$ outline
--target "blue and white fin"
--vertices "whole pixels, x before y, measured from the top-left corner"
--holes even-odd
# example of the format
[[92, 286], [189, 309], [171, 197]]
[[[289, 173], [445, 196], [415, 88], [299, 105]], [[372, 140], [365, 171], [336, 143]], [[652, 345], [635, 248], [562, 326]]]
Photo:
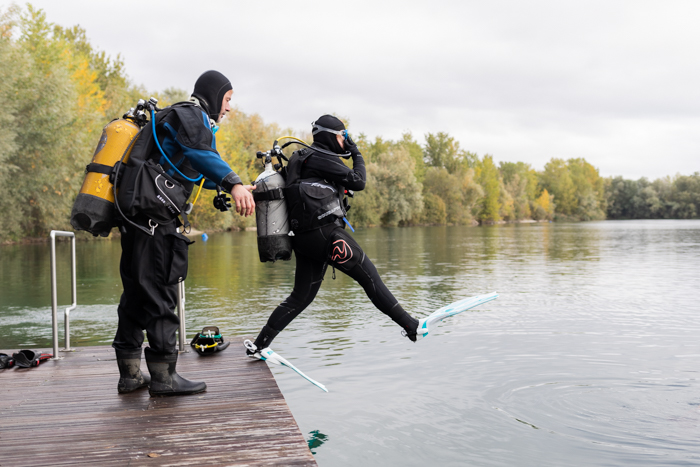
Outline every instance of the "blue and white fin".
[[430, 331], [442, 320], [460, 313], [477, 306], [498, 298], [498, 293], [494, 292], [489, 294], [470, 297], [463, 299], [441, 308], [435, 311], [425, 318], [419, 320], [416, 339], [419, 340], [428, 336]]
[[247, 348], [253, 351], [255, 353], [248, 355], [252, 358], [255, 358], [287, 367], [291, 369], [308, 381], [321, 389], [325, 392], [328, 392], [327, 388], [322, 384], [314, 380], [306, 375], [292, 364], [268, 347], [260, 350], [257, 349], [253, 343], [247, 340], [243, 343]]

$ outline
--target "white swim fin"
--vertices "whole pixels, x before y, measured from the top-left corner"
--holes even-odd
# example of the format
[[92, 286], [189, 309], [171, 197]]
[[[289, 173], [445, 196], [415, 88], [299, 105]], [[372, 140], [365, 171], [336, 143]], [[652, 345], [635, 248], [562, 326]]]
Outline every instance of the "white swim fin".
[[441, 321], [446, 318], [450, 317], [477, 306], [498, 298], [498, 293], [494, 292], [489, 294], [470, 297], [463, 299], [441, 308], [435, 311], [425, 318], [419, 320], [419, 324], [417, 330], [416, 341], [428, 336], [430, 331]]
[[325, 392], [329, 392], [324, 385], [314, 380], [306, 375], [292, 364], [268, 347], [263, 349], [258, 350], [255, 345], [249, 340], [245, 340], [244, 345], [253, 353], [249, 353], [248, 356], [280, 365], [285, 366], [291, 369], [308, 381], [321, 389]]

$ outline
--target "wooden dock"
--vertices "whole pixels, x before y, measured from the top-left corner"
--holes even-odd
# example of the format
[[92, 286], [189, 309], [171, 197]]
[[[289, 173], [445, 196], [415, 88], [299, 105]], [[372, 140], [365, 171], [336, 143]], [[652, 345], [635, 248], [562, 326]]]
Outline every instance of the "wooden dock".
[[[180, 354], [177, 371], [189, 379], [207, 382], [206, 393], [189, 396], [150, 398], [146, 388], [124, 396], [117, 393], [118, 372], [113, 349], [109, 347], [83, 347], [74, 352], [62, 352], [63, 359], [48, 361], [35, 368], [0, 370], [0, 467], [75, 465], [112, 466], [176, 466], [180, 465], [259, 466], [267, 465], [310, 466], [317, 465], [266, 363], [246, 358], [236, 339], [228, 350], [204, 358], [193, 352]], [[142, 360], [142, 372], [147, 369]], [[0, 351], [9, 355], [14, 351]]]

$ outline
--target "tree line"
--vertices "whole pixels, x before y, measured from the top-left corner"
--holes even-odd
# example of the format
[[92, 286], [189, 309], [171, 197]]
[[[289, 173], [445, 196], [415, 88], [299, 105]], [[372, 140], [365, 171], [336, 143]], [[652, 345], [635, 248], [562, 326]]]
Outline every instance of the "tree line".
[[[0, 242], [44, 236], [52, 229], [71, 229], [68, 218], [104, 124], [122, 115], [141, 98], [156, 97], [162, 107], [188, 98], [188, 91], [171, 88], [155, 93], [130, 83], [121, 57], [110, 57], [90, 44], [82, 27], [63, 28], [49, 22], [44, 12], [29, 5], [9, 8], [0, 15], [0, 145], [0, 217]], [[460, 147], [459, 142], [445, 132], [427, 133], [423, 145], [409, 132], [396, 141], [359, 135], [356, 139], [367, 165], [368, 187], [352, 199], [349, 220], [356, 226], [455, 225], [530, 220], [579, 220], [649, 218], [698, 218], [700, 214], [700, 173], [651, 181], [601, 177], [597, 169], [583, 158], [567, 159], [553, 158], [539, 171], [524, 162], [495, 162], [491, 155], [479, 156]], [[276, 138], [290, 133], [308, 141], [311, 134], [283, 128], [235, 108], [224, 120], [217, 135], [217, 147], [222, 156], [247, 183], [253, 181], [261, 170], [256, 151], [269, 149]], [[213, 193], [204, 192], [189, 219], [198, 230], [254, 227], [254, 220], [219, 212], [212, 205]]]

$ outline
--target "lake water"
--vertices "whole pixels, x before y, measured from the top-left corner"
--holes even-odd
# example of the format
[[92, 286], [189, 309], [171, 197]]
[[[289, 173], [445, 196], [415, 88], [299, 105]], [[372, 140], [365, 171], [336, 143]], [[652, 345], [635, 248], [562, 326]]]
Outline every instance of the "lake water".
[[[339, 272], [334, 281], [329, 270], [317, 300], [275, 340], [273, 348], [330, 390], [327, 395], [286, 368], [272, 367], [276, 379], [320, 466], [423, 466], [700, 465], [700, 221], [607, 221], [573, 224], [530, 224], [478, 227], [440, 227], [359, 230], [355, 235], [405, 309], [419, 317], [464, 296], [497, 291], [501, 298], [444, 321], [429, 337], [415, 344], [400, 335], [400, 329], [372, 306], [360, 287]], [[190, 274], [186, 283], [188, 336], [205, 325], [218, 325], [226, 336], [255, 336], [274, 307], [292, 290], [294, 263], [259, 264], [254, 232], [212, 234], [207, 242], [197, 241], [190, 249]], [[49, 245], [0, 246], [0, 348], [51, 347]], [[70, 315], [73, 345], [110, 344], [116, 325], [116, 306], [121, 290], [118, 272], [119, 244], [116, 240], [78, 243], [78, 308]], [[69, 304], [69, 243], [59, 244], [60, 304]], [[227, 352], [244, 351], [236, 342]]]

